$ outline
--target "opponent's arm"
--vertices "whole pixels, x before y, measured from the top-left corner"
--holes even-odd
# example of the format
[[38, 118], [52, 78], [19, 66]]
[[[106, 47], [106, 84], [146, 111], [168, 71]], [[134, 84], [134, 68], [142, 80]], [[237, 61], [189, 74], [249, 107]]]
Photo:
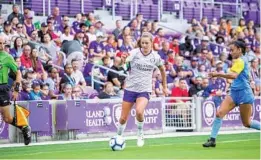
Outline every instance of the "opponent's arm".
[[169, 95], [168, 94], [168, 89], [167, 85], [166, 76], [165, 67], [162, 65], [161, 65], [157, 68], [159, 68], [162, 78], [163, 91], [165, 96]]
[[208, 74], [210, 75], [208, 76], [213, 77], [220, 77], [228, 79], [236, 79], [239, 74], [235, 72], [226, 73], [222, 73], [212, 72]]

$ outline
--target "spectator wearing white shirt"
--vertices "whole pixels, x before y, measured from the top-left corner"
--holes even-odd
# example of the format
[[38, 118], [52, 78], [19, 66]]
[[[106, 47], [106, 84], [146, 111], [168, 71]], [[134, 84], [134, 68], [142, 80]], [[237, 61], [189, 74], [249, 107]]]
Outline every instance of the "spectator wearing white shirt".
[[64, 28], [64, 32], [61, 36], [60, 38], [62, 43], [64, 40], [70, 41], [73, 40], [74, 36], [73, 38], [73, 35], [70, 34], [71, 28], [71, 27], [66, 25]]
[[86, 84], [83, 74], [79, 69], [79, 61], [76, 59], [72, 59], [72, 61], [71, 61], [73, 69], [72, 78], [74, 78], [76, 86], [77, 85], [86, 86]]

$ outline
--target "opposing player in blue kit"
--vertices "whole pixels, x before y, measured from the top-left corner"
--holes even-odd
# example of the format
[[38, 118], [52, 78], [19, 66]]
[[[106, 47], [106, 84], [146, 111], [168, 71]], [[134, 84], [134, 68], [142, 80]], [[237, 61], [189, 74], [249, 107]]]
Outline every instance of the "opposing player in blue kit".
[[230, 94], [226, 96], [220, 107], [217, 111], [216, 117], [213, 123], [210, 139], [205, 143], [204, 142], [203, 147], [216, 147], [216, 139], [219, 130], [222, 124], [222, 119], [226, 114], [237, 106], [239, 106], [241, 119], [244, 126], [250, 128], [260, 130], [260, 122], [255, 120], [251, 120], [252, 106], [254, 100], [254, 96], [252, 90], [250, 86], [249, 77], [249, 70], [248, 61], [245, 56], [245, 44], [243, 40], [238, 40], [231, 43], [230, 46], [231, 51], [231, 55], [234, 60], [233, 66], [231, 68], [229, 73], [219, 73], [215, 72], [209, 73], [209, 77], [221, 77], [229, 79], [234, 79], [231, 86]]
[[139, 43], [139, 48], [133, 49], [135, 50], [130, 51], [129, 55], [126, 59], [130, 66], [130, 71], [126, 81], [126, 86], [124, 92], [122, 107], [121, 115], [117, 132], [117, 134], [121, 136], [125, 128], [129, 113], [135, 102], [136, 104], [136, 122], [138, 129], [138, 133], [137, 146], [142, 147], [144, 144], [144, 136], [143, 132], [144, 118], [144, 111], [148, 103], [150, 98], [150, 94], [152, 91], [152, 75], [155, 68], [158, 67], [161, 73], [163, 86], [163, 91], [166, 96], [168, 93], [165, 69], [162, 61], [160, 57], [152, 48], [152, 44], [153, 38], [151, 34], [147, 32], [144, 32], [141, 37]]

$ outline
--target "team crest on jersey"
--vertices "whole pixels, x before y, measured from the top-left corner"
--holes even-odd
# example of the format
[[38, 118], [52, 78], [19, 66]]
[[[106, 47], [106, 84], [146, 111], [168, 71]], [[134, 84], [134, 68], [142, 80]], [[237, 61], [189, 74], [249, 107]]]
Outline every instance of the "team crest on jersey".
[[115, 104], [113, 107], [112, 117], [113, 121], [113, 122], [117, 128], [118, 126], [121, 114], [122, 106], [119, 102], [119, 104]]
[[216, 112], [216, 110], [215, 105], [213, 101], [205, 101], [203, 104], [203, 109], [202, 107], [203, 112], [203, 116], [204, 120], [207, 125], [211, 126], [215, 118]]
[[156, 59], [155, 58], [151, 58], [150, 61], [151, 63], [155, 63], [156, 61]]

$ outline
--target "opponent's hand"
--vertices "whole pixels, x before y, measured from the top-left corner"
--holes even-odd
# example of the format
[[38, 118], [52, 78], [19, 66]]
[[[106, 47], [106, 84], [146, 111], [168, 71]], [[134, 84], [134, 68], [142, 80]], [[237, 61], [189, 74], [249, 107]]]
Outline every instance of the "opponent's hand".
[[163, 91], [164, 96], [168, 96], [169, 92], [168, 88], [166, 86], [165, 88], [164, 86]]
[[18, 99], [18, 97], [19, 93], [17, 91], [13, 91], [12, 94], [12, 100], [14, 100], [14, 101]]

